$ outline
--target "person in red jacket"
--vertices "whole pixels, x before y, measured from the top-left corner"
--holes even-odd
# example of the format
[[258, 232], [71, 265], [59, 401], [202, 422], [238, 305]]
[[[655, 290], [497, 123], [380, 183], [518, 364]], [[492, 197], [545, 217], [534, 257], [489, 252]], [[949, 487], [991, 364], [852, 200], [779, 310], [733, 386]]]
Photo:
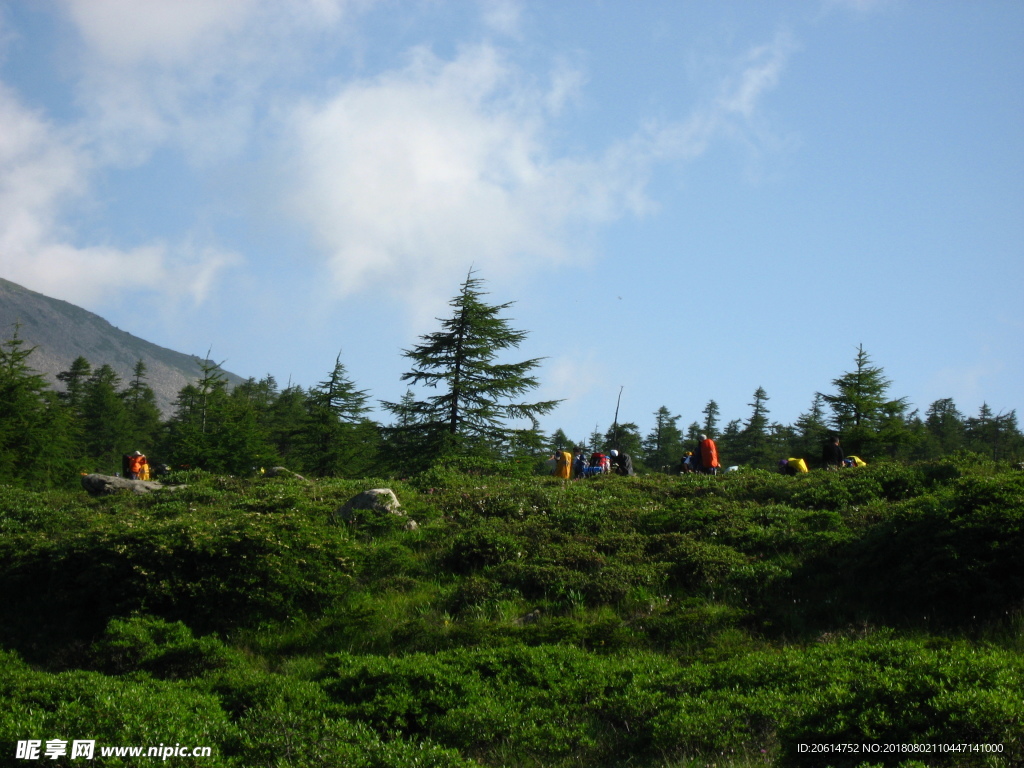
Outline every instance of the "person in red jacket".
[[700, 450], [703, 468], [705, 473], [716, 475], [720, 466], [715, 442], [705, 434], [701, 434]]

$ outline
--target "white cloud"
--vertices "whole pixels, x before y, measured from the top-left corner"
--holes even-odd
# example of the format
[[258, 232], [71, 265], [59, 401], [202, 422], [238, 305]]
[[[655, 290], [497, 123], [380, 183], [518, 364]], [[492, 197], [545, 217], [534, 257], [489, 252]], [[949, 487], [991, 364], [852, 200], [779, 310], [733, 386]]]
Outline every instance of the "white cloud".
[[86, 201], [96, 176], [114, 166], [142, 166], [158, 147], [176, 147], [196, 165], [209, 165], [242, 152], [251, 139], [264, 85], [301, 58], [299, 38], [320, 35], [341, 22], [348, 8], [365, 5], [370, 0], [320, 0], [310, 1], [248, 0], [59, 0], [58, 5], [79, 35], [74, 51], [77, 95], [82, 117], [60, 128], [40, 113], [26, 109], [12, 90], [0, 83], [0, 268], [7, 277], [49, 294], [89, 305], [130, 288], [193, 304], [207, 300], [222, 272], [241, 263], [240, 256], [208, 244], [193, 244], [187, 231], [175, 243], [149, 242], [123, 248], [103, 243], [76, 243], [81, 234], [68, 227], [68, 208]]
[[[143, 243], [123, 250], [100, 243], [76, 246], [61, 217], [68, 201], [83, 200], [94, 174], [115, 165], [143, 165], [157, 147], [179, 149], [202, 171], [246, 151], [254, 140], [280, 141], [289, 146], [287, 205], [317, 241], [337, 293], [382, 289], [405, 299], [414, 315], [432, 315], [473, 263], [489, 281], [586, 256], [595, 229], [619, 217], [653, 209], [644, 191], [653, 164], [698, 156], [719, 134], [740, 133], [756, 120], [759, 101], [777, 82], [792, 43], [784, 34], [745, 56], [717, 96], [682, 122], [650, 126], [591, 155], [569, 156], [554, 149], [555, 123], [581, 92], [585, 79], [578, 68], [560, 61], [540, 84], [491, 45], [469, 46], [447, 61], [423, 47], [412, 50], [404, 67], [340, 85], [297, 106], [285, 71], [309, 68], [308, 45], [344, 31], [343, 20], [371, 0], [222, 0], [59, 0], [81, 37], [79, 96], [84, 116], [71, 128], [61, 131], [19, 106], [10, 93], [0, 94], [0, 160], [6, 177], [0, 181], [0, 236], [4, 263], [50, 285], [63, 282], [62, 295], [103, 292], [125, 284], [169, 291], [166, 274], [186, 274], [175, 265], [193, 263], [186, 293], [199, 302], [211, 293], [216, 277], [240, 258], [181, 236], [177, 245]], [[520, 4], [511, 0], [481, 0], [484, 25], [513, 36], [520, 28]], [[151, 266], [144, 276], [131, 277], [131, 264], [143, 260]], [[40, 253], [60, 270], [36, 266]], [[278, 118], [287, 124], [281, 136], [272, 127]]]
[[141, 3], [136, 0], [63, 0], [68, 14], [77, 27], [88, 49], [106, 63], [123, 65], [149, 62], [165, 66], [178, 64], [187, 59], [206, 58], [208, 49], [220, 42], [226, 34], [238, 29], [259, 4], [254, 0], [151, 0]]
[[563, 64], [554, 70], [546, 87], [536, 87], [493, 46], [478, 45], [445, 62], [423, 47], [413, 52], [406, 68], [342, 86], [332, 96], [299, 110], [292, 121], [295, 141], [292, 210], [308, 226], [325, 254], [334, 285], [341, 295], [373, 287], [405, 296], [415, 315], [433, 313], [472, 263], [490, 280], [585, 254], [588, 231], [629, 213], [643, 213], [653, 207], [643, 192], [653, 163], [696, 157], [722, 134], [736, 134], [748, 141], [763, 96], [776, 86], [793, 41], [783, 32], [770, 43], [745, 54], [711, 102], [696, 109], [686, 121], [646, 127], [594, 157], [557, 156], [549, 136], [560, 109], [582, 85], [582, 74]]
[[573, 249], [566, 238], [574, 224], [590, 225], [609, 220], [636, 203], [636, 170], [618, 147], [596, 160], [552, 157], [546, 137], [552, 101], [559, 106], [573, 78], [561, 69], [548, 89], [523, 84], [520, 73], [489, 45], [466, 49], [453, 61], [442, 61], [425, 49], [415, 50], [407, 67], [371, 80], [347, 84], [330, 99], [301, 109], [294, 121], [299, 170], [292, 208], [308, 223], [326, 253], [338, 291], [344, 294], [381, 283], [428, 302], [436, 300], [435, 290], [451, 291], [452, 275], [463, 274], [472, 262], [490, 277], [564, 259]]
[[716, 105], [726, 114], [735, 114], [747, 119], [751, 118], [764, 94], [776, 86], [788, 57], [794, 46], [793, 37], [786, 31], [780, 31], [769, 44], [755, 47], [744, 56], [742, 62], [742, 70], [738, 77], [730, 78], [724, 85], [721, 96]]
[[766, 94], [776, 87], [790, 55], [797, 46], [789, 31], [781, 30], [768, 44], [756, 46], [735, 61], [734, 71], [723, 78], [715, 97], [706, 104], [697, 106], [685, 121], [650, 128], [652, 152], [658, 157], [692, 159], [707, 151], [712, 141], [723, 136], [728, 136], [750, 146], [757, 146], [771, 140], [759, 118], [759, 108]]
[[512, 37], [518, 37], [520, 33], [521, 15], [522, 11], [520, 3], [515, 0], [481, 0], [483, 22], [489, 28], [499, 33]]
[[[0, 272], [9, 279], [47, 294], [87, 305], [126, 288], [147, 289], [197, 302], [204, 300], [214, 275], [238, 261], [235, 255], [210, 251], [195, 254], [169, 249], [163, 244], [147, 244], [127, 250], [101, 245], [79, 247], [69, 242], [74, 236], [61, 222], [63, 209], [86, 194], [93, 165], [88, 154], [69, 132], [57, 130], [39, 114], [24, 107], [10, 89], [0, 83]], [[193, 268], [179, 274], [174, 267], [184, 260]], [[170, 279], [171, 275], [187, 274], [187, 279]]]
[[197, 165], [209, 165], [240, 154], [246, 149], [259, 116], [273, 96], [267, 84], [301, 70], [310, 44], [338, 29], [349, 10], [371, 4], [368, 0], [173, 0], [62, 0], [62, 7], [80, 35], [78, 95], [96, 155], [104, 162], [132, 165], [142, 164], [156, 147], [171, 144]]

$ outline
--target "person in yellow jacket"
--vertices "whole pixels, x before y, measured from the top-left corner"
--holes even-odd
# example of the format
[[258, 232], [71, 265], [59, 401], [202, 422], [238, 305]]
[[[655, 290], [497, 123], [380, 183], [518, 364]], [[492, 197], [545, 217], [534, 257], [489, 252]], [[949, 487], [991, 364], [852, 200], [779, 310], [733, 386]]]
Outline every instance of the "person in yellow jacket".
[[562, 479], [570, 479], [572, 475], [573, 458], [571, 453], [567, 451], [557, 451], [554, 457], [556, 464], [553, 474]]

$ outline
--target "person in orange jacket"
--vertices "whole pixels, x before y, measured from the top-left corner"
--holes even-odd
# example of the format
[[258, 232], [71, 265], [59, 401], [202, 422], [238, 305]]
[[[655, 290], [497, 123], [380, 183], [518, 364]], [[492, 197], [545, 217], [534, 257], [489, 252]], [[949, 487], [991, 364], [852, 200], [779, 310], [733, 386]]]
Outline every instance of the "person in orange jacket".
[[128, 456], [127, 465], [127, 478], [135, 480], [139, 479], [143, 476], [144, 471], [148, 469], [146, 457], [138, 451], [136, 451]]
[[700, 451], [703, 468], [705, 473], [710, 474], [717, 474], [720, 466], [715, 442], [705, 434], [701, 435]]

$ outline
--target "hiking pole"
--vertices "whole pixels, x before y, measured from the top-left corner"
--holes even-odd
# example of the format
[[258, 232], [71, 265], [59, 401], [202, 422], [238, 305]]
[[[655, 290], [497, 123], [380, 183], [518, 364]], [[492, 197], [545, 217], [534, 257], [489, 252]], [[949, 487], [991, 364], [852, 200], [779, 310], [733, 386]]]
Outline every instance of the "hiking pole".
[[618, 395], [617, 403], [613, 423], [613, 427], [612, 431], [614, 447], [617, 451], [620, 448], [619, 437], [617, 425], [617, 419], [619, 411], [619, 407], [621, 402], [621, 396], [624, 386], [620, 386], [620, 391]]

